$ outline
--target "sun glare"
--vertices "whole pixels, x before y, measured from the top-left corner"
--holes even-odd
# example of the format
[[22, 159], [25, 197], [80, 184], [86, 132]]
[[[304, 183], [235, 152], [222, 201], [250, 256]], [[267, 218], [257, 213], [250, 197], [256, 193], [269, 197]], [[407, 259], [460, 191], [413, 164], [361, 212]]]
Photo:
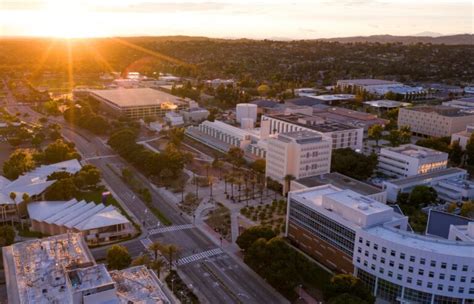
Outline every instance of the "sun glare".
[[94, 36], [94, 31], [97, 32], [97, 29], [93, 29], [93, 25], [88, 17], [89, 13], [84, 5], [81, 5], [80, 1], [48, 0], [46, 6], [39, 14], [41, 22], [36, 23], [34, 31], [38, 36], [46, 36], [60, 38], [80, 38]]

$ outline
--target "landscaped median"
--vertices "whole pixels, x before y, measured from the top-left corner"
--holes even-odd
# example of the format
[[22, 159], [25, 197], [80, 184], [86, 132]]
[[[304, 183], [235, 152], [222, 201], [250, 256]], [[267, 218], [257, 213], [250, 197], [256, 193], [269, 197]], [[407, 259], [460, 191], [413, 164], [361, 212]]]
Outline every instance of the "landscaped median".
[[152, 201], [152, 197], [149, 189], [140, 187], [140, 183], [129, 169], [125, 168], [122, 171], [120, 175], [114, 168], [109, 165], [106, 165], [117, 175], [140, 197], [147, 207], [159, 220], [163, 225], [168, 226], [172, 225], [172, 222], [157, 208], [153, 205]]

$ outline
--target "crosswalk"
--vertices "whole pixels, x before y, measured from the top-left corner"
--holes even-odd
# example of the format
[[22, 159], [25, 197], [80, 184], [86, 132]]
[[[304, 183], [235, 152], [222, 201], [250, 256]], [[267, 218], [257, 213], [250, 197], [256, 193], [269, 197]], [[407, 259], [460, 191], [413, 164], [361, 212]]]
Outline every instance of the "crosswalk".
[[146, 250], [152, 243], [152, 241], [148, 238], [144, 238], [140, 239], [140, 241], [145, 248]]
[[161, 227], [155, 228], [148, 231], [149, 233], [149, 235], [151, 235], [168, 232], [176, 231], [186, 229], [190, 229], [196, 227], [192, 224], [183, 224], [185, 225], [180, 225]]
[[178, 266], [184, 265], [190, 263], [206, 258], [218, 255], [224, 252], [221, 248], [216, 248], [211, 250], [210, 250], [191, 255], [183, 258], [180, 258], [177, 262]]

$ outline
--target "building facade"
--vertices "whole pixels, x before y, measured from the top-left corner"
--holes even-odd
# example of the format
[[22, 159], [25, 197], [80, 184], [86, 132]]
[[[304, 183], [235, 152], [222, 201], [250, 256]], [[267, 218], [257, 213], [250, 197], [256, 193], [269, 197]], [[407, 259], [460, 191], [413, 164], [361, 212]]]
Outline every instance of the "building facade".
[[469, 141], [471, 137], [474, 132], [474, 123], [466, 126], [466, 130], [452, 134], [451, 139], [451, 143], [454, 143], [456, 140], [464, 151], [465, 148], [466, 150], [466, 146]]
[[167, 112], [174, 111], [179, 111], [188, 108], [188, 100], [182, 99], [173, 95], [164, 92], [149, 88], [134, 88], [132, 89], [93, 90], [89, 90], [89, 96], [99, 101], [102, 109], [116, 116], [124, 116], [133, 119], [138, 119], [148, 117], [164, 117]]
[[423, 147], [411, 144], [408, 144], [397, 147], [382, 148], [380, 151], [379, 156], [378, 170], [383, 173], [389, 176], [393, 176], [399, 178], [412, 176], [427, 173], [438, 170], [445, 169], [447, 166], [448, 154], [446, 153]]
[[332, 139], [332, 149], [349, 148], [361, 151], [363, 147], [363, 143], [364, 129], [361, 127], [355, 127], [336, 122], [332, 122], [319, 117], [300, 114], [295, 114], [285, 115], [262, 115], [262, 121], [270, 121], [270, 133], [275, 134], [300, 131], [304, 130], [309, 131], [318, 132]]
[[289, 186], [284, 177], [291, 176], [296, 179], [323, 174], [330, 172], [331, 156], [332, 148], [331, 150], [332, 140], [318, 133], [307, 131], [296, 131], [298, 132], [282, 133], [275, 138], [269, 139], [266, 157], [266, 176], [271, 178], [279, 182], [283, 185], [284, 194], [289, 190]]
[[474, 243], [469, 241], [459, 241], [421, 235], [409, 231], [407, 217], [396, 212], [391, 207], [350, 190], [341, 190], [331, 185], [326, 185], [289, 193], [286, 235], [292, 243], [330, 269], [345, 273], [352, 273], [363, 281], [374, 295], [383, 303], [419, 303], [424, 304], [447, 303], [474, 304]]
[[419, 106], [421, 107], [405, 108], [400, 108], [398, 118], [398, 127], [408, 126], [415, 135], [424, 136], [443, 137], [450, 136], [454, 133], [465, 130], [468, 124], [472, 124], [474, 120], [474, 113], [453, 107], [445, 106]]

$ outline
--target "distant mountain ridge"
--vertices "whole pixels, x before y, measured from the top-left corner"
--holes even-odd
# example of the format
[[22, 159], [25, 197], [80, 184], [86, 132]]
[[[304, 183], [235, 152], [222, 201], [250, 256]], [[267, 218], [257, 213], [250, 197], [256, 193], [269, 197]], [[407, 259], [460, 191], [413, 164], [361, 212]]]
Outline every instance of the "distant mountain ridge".
[[330, 41], [344, 43], [393, 43], [413, 44], [422, 43], [440, 44], [453, 45], [474, 45], [474, 34], [458, 34], [456, 35], [451, 35], [435, 37], [427, 36], [404, 36], [382, 35], [363, 36], [345, 37], [338, 38], [316, 39], [314, 40]]

